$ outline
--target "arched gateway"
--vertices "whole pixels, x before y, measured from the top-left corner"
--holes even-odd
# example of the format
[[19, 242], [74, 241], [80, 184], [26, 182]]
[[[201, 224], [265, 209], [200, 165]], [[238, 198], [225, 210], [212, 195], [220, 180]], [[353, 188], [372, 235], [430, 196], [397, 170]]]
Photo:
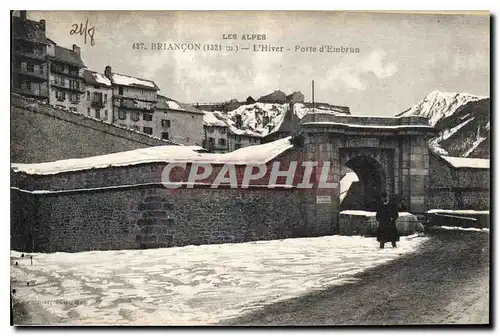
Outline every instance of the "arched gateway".
[[357, 174], [362, 188], [363, 199], [359, 200], [357, 206], [370, 211], [382, 191], [405, 198], [411, 212], [418, 214], [425, 211], [424, 201], [429, 169], [429, 149], [426, 141], [434, 134], [434, 128], [428, 124], [428, 119], [421, 117], [373, 117], [341, 116], [323, 113], [307, 114], [301, 121], [298, 132], [304, 139], [303, 151], [305, 160], [318, 161], [331, 161], [331, 166], [329, 179], [334, 187], [328, 190], [320, 189], [311, 194], [304, 195], [307, 199], [307, 223], [311, 235], [331, 234], [336, 231], [340, 206], [340, 180], [348, 168]]

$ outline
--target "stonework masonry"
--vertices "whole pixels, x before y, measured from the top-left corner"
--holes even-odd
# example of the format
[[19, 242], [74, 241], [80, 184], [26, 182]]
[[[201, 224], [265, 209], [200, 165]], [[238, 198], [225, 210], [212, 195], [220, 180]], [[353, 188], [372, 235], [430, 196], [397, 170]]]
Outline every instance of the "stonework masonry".
[[[61, 251], [72, 252], [88, 250], [129, 249], [164, 247], [204, 244], [233, 243], [257, 240], [280, 239], [305, 236], [304, 220], [301, 209], [301, 196], [297, 192], [260, 189], [243, 190], [239, 189], [184, 189], [172, 191], [160, 186], [149, 186], [118, 190], [104, 190], [56, 194], [34, 194], [12, 190], [13, 206], [11, 248], [24, 251], [50, 252]], [[26, 203], [30, 205], [29, 209], [23, 208]]]
[[147, 147], [172, 144], [171, 142], [152, 137], [125, 129], [90, 118], [83, 115], [45, 105], [17, 95], [11, 95], [11, 162], [22, 163], [34, 163], [101, 155]]

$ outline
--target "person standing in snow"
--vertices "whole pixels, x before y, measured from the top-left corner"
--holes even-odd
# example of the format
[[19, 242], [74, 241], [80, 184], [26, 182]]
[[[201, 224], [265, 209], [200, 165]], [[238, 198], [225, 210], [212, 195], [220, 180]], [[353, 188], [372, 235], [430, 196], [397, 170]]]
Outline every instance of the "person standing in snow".
[[402, 198], [399, 204], [399, 206], [398, 211], [401, 212], [407, 212], [408, 210], [406, 203], [404, 198]]
[[396, 242], [399, 241], [399, 234], [397, 230], [396, 223], [398, 216], [398, 212], [397, 207], [389, 202], [388, 195], [384, 192], [381, 196], [381, 202], [378, 208], [376, 215], [376, 219], [378, 223], [377, 234], [377, 240], [380, 244], [380, 248], [384, 248], [386, 242], [391, 242], [393, 248], [397, 247]]

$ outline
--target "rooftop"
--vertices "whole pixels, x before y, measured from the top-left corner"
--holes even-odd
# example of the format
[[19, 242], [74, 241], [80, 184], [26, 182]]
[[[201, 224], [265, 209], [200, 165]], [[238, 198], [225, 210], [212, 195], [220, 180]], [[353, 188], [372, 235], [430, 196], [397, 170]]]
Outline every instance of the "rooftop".
[[159, 94], [157, 95], [157, 99], [156, 108], [159, 109], [167, 109], [198, 114], [204, 114], [204, 111], [200, 110], [189, 104], [180, 102], [164, 96]]
[[244, 165], [265, 164], [287, 150], [293, 147], [289, 137], [269, 143], [242, 148], [232, 152], [222, 154], [204, 153], [197, 152], [198, 147], [188, 146], [157, 146], [110, 154], [83, 158], [62, 160], [57, 161], [31, 164], [12, 163], [11, 168], [16, 172], [22, 172], [35, 175], [50, 175], [67, 172], [112, 167], [128, 166], [149, 163], [161, 162], [168, 163], [194, 163], [225, 164]]
[[85, 69], [84, 72], [83, 77], [86, 83], [90, 85], [98, 85], [102, 86], [111, 87], [111, 82], [107, 77], [102, 74], [92, 71]]
[[56, 45], [55, 46], [55, 55], [51, 57], [51, 58], [64, 63], [68, 63], [72, 65], [76, 66], [80, 68], [85, 68], [85, 65], [82, 60], [80, 56], [72, 50]]
[[159, 87], [155, 83], [154, 81], [148, 80], [121, 74], [117, 73], [111, 73], [111, 79], [114, 84], [118, 85], [134, 87], [142, 89], [153, 90], [158, 91]]

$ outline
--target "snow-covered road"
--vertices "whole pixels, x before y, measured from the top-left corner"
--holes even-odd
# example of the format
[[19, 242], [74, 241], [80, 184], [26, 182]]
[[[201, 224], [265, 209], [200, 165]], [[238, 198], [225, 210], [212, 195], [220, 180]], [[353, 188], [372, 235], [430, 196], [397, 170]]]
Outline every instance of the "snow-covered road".
[[33, 267], [28, 256], [21, 258], [21, 252], [11, 251], [11, 280], [17, 299], [28, 304], [32, 302], [45, 309], [62, 323], [81, 324], [129, 324], [180, 325], [211, 324], [227, 318], [235, 317], [273, 302], [297, 296], [330, 286], [358, 281], [355, 275], [369, 268], [385, 263], [417, 249], [428, 238], [421, 236], [402, 237], [398, 247], [380, 250], [374, 238], [335, 236], [293, 239], [232, 244], [193, 246], [144, 250], [98, 251], [71, 253], [33, 254]]

